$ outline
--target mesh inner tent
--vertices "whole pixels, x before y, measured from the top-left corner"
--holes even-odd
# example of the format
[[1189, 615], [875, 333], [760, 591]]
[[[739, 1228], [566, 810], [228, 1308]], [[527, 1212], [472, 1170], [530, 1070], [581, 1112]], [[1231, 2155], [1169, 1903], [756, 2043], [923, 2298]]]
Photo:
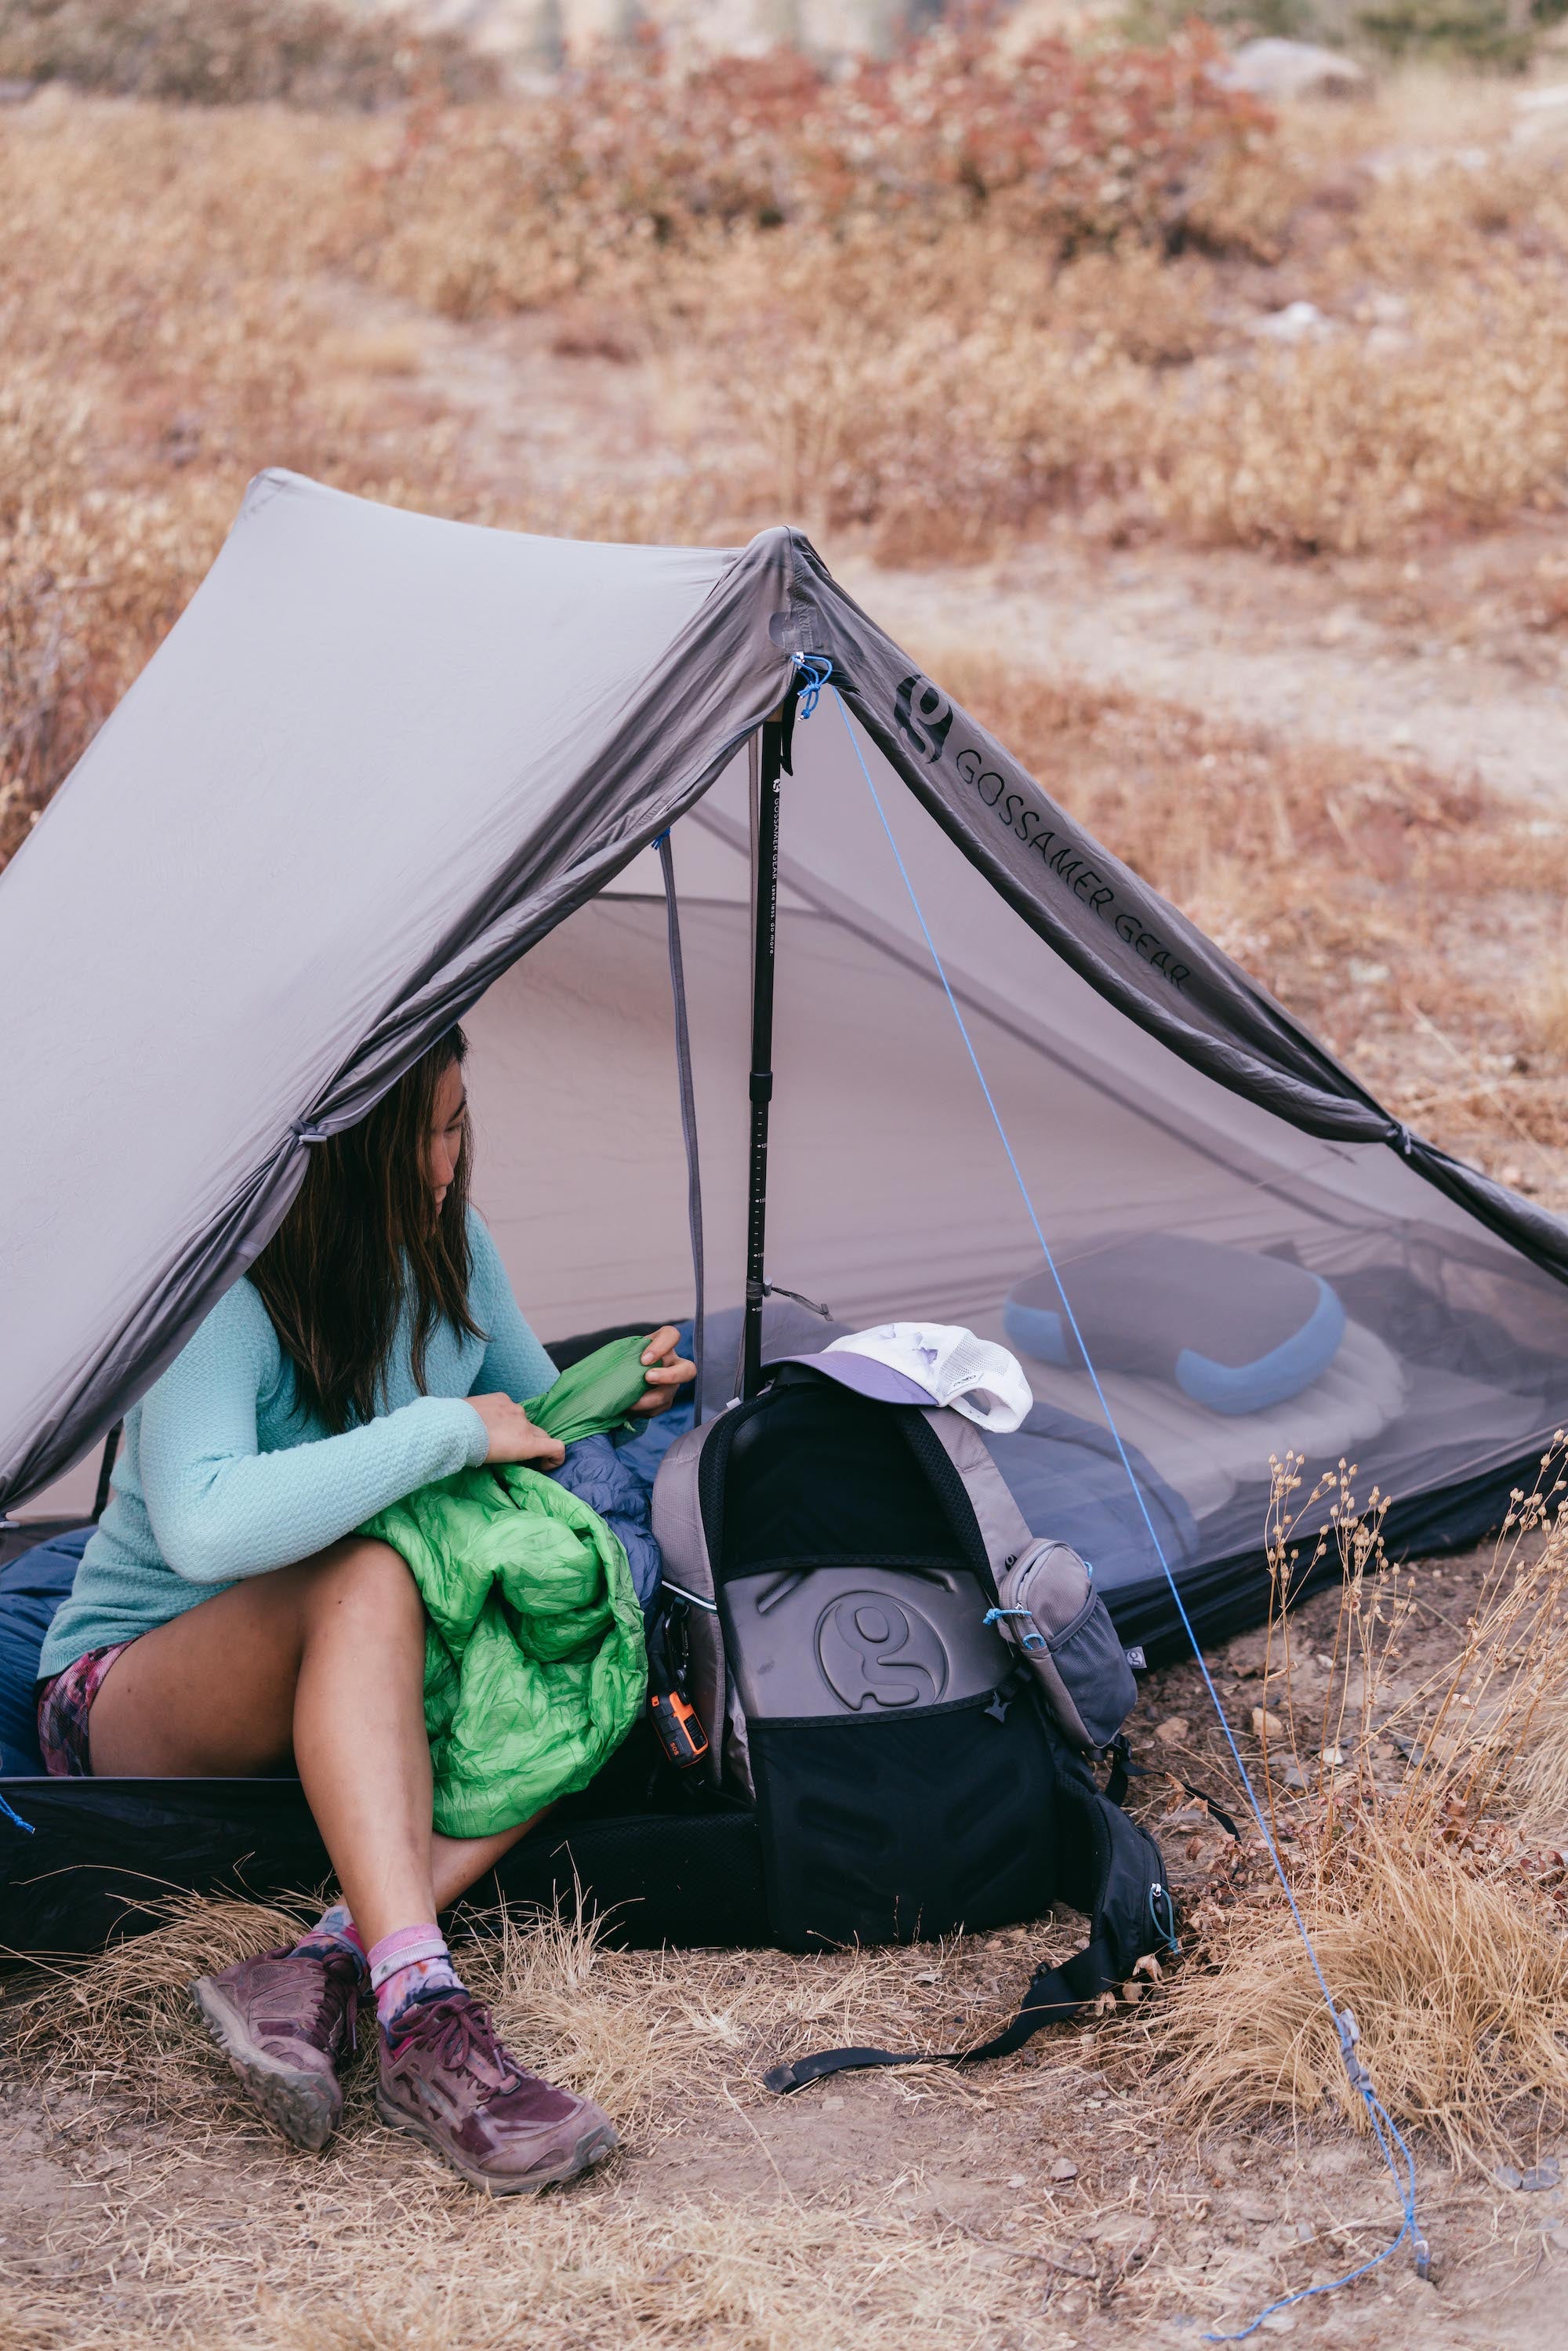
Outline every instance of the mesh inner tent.
[[[1098, 1526], [1093, 1562], [1107, 1591], [1138, 1589], [1161, 1572], [1090, 1374], [1062, 1323], [1033, 1227], [898, 867], [902, 857], [1172, 1566], [1189, 1575], [1260, 1548], [1272, 1456], [1303, 1455], [1310, 1477], [1346, 1460], [1363, 1500], [1374, 1486], [1398, 1500], [1500, 1475], [1551, 1442], [1568, 1366], [1568, 1299], [1562, 1286], [1385, 1146], [1316, 1138], [1196, 1071], [1106, 1001], [1002, 905], [862, 737], [880, 815], [841, 713], [827, 704], [796, 736], [795, 774], [784, 783], [768, 1253], [769, 1279], [826, 1303], [841, 1327], [899, 1319], [965, 1323], [1019, 1354], [1037, 1402], [1025, 1431], [993, 1447], [1037, 1533]], [[548, 1336], [690, 1310], [692, 1292], [662, 893], [648, 857], [516, 965], [470, 1015], [480, 1199], [535, 1326]], [[735, 1313], [741, 1294], [747, 1167], [750, 936], [747, 792], [742, 758], [674, 832], [703, 1161], [710, 1311]]]

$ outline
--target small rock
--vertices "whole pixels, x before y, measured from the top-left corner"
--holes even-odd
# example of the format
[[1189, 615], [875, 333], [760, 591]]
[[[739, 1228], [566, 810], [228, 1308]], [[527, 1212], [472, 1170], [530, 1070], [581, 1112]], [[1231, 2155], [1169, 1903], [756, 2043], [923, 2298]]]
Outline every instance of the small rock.
[[1337, 1746], [1328, 1746], [1322, 1750], [1322, 1759], [1324, 1763], [1332, 1767], [1339, 1767], [1343, 1765], [1346, 1760], [1343, 1750]]
[[1493, 2175], [1495, 2183], [1504, 2190], [1518, 2191], [1522, 2186], [1522, 2175], [1511, 2166], [1500, 2165], [1495, 2168]]
[[1285, 343], [1293, 343], [1333, 331], [1332, 324], [1314, 303], [1299, 299], [1278, 310], [1264, 314], [1252, 321], [1250, 331], [1257, 335]]
[[1560, 2183], [1561, 2167], [1557, 2158], [1547, 2158], [1540, 2164], [1527, 2169], [1521, 2179], [1520, 2186], [1524, 2192], [1539, 2192], [1553, 2189]]
[[1078, 2166], [1066, 2157], [1057, 2157], [1051, 2164], [1049, 2176], [1053, 2181], [1066, 2183], [1078, 2178]]
[[1315, 44], [1278, 37], [1261, 37], [1241, 44], [1216, 77], [1223, 85], [1266, 99], [1286, 101], [1313, 98], [1352, 98], [1364, 93], [1370, 86], [1368, 74], [1350, 58]]
[[1186, 1717], [1177, 1715], [1168, 1718], [1155, 1727], [1155, 1737], [1160, 1743], [1169, 1746], [1178, 1746], [1186, 1743], [1190, 1736], [1190, 1722]]
[[1284, 1738], [1286, 1726], [1281, 1718], [1260, 1708], [1253, 1708], [1250, 1716], [1250, 1725], [1253, 1736], [1260, 1740], [1277, 1740]]
[[1312, 1784], [1307, 1775], [1298, 1763], [1292, 1761], [1287, 1768], [1283, 1776], [1285, 1787], [1300, 1792], [1308, 1790]]
[[1276, 2205], [1254, 2195], [1242, 2193], [1230, 2198], [1228, 2210], [1234, 2218], [1253, 2224], [1267, 2222], [1273, 2219], [1277, 2210]]
[[1006, 2183], [1010, 2189], [1022, 2189], [1029, 2184], [1024, 2175], [1019, 2174], [1009, 2176]]

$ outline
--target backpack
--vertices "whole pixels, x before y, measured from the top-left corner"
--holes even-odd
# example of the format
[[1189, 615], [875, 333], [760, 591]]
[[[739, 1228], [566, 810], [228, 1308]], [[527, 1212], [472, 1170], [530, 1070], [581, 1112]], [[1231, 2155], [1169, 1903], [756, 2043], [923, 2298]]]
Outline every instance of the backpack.
[[[716, 1792], [756, 1809], [771, 1939], [790, 1951], [921, 1939], [1040, 1917], [1058, 1898], [1091, 1916], [1091, 1942], [1064, 1966], [1038, 1970], [1019, 2016], [997, 2040], [952, 2062], [1001, 2053], [1125, 1980], [1146, 1952], [1174, 1944], [1174, 1922], [1157, 1845], [1120, 1807], [1127, 1771], [1121, 1726], [1136, 1696], [1133, 1672], [1086, 1564], [1067, 1546], [1033, 1537], [974, 1423], [953, 1411], [874, 1403], [805, 1365], [783, 1364], [763, 1392], [675, 1440], [657, 1471], [652, 1514], [664, 1568], [661, 1652], [672, 1661], [677, 1695], [706, 1732], [695, 1764]], [[886, 2051], [825, 2052], [768, 2076], [782, 2091], [851, 2065], [911, 2062]], [[1111, 1750], [1110, 1785], [1098, 1785], [1092, 1761]]]

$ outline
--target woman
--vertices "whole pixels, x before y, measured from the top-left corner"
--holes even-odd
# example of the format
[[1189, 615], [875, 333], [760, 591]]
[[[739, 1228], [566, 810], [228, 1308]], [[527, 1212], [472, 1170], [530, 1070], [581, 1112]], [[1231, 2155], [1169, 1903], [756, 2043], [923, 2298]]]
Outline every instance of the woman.
[[[616, 2133], [600, 2107], [544, 2083], [508, 2053], [455, 1973], [436, 1917], [532, 1824], [472, 1841], [435, 1834], [423, 1701], [425, 1615], [401, 1555], [352, 1530], [425, 1482], [486, 1462], [559, 1467], [564, 1452], [513, 1400], [549, 1386], [555, 1369], [519, 1311], [491, 1237], [466, 1200], [470, 1155], [462, 1033], [455, 1028], [412, 1069], [358, 1128], [315, 1147], [300, 1194], [275, 1238], [128, 1417], [111, 1498], [40, 1658], [39, 1740], [52, 1772], [228, 1777], [297, 1768], [343, 1896], [298, 1945], [198, 1980], [200, 2012], [263, 2110], [301, 2147], [323, 2146], [342, 2112], [339, 2073], [361, 1988], [368, 1980], [380, 2018], [378, 2108], [384, 2122], [416, 2134], [490, 2193], [531, 2189], [572, 2177], [612, 2150]], [[663, 1409], [692, 1373], [667, 1326], [648, 1342], [646, 1413]]]

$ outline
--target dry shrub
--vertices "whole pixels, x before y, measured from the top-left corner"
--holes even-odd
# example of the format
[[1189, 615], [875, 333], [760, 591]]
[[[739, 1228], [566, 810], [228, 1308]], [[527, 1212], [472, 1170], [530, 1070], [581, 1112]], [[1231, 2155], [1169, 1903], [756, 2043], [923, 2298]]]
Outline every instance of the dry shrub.
[[320, 0], [0, 0], [0, 76], [64, 83], [116, 95], [199, 105], [233, 105], [274, 100], [310, 109], [386, 107], [419, 89], [438, 92], [450, 99], [475, 99], [496, 91], [497, 68], [451, 34], [418, 35], [396, 16], [354, 16]]
[[[1301, 1499], [1301, 1465], [1293, 1455], [1276, 1464], [1269, 1539], [1274, 1604], [1258, 1723], [1258, 1782], [1296, 1899], [1335, 2002], [1351, 2010], [1379, 2096], [1402, 2129], [1433, 2133], [1456, 2163], [1490, 2163], [1568, 2116], [1568, 1854], [1535, 1842], [1533, 1821], [1566, 1779], [1561, 1724], [1568, 1708], [1568, 1536], [1561, 1437], [1543, 1460], [1535, 1491], [1514, 1496], [1478, 1607], [1463, 1629], [1458, 1655], [1412, 1689], [1398, 1674], [1412, 1576], [1385, 1560], [1380, 1497], [1358, 1511], [1344, 1462]], [[1364, 2132], [1369, 2126], [1303, 1944], [1259, 1861], [1248, 1901], [1204, 1903], [1196, 1916], [1203, 1967], [1182, 1980], [1147, 2029], [1169, 2072], [1174, 2111], [1186, 2120], [1239, 2120], [1277, 2107], [1307, 2118], [1327, 2106]], [[1326, 1686], [1300, 1703], [1289, 1604], [1329, 1556], [1344, 1573]]]
[[648, 279], [681, 251], [716, 256], [733, 237], [788, 230], [813, 236], [875, 225], [886, 240], [883, 258], [984, 217], [1019, 251], [1060, 254], [1130, 240], [1167, 246], [1189, 233], [1206, 198], [1250, 152], [1270, 120], [1254, 101], [1223, 89], [1210, 71], [1220, 53], [1213, 37], [1197, 26], [1157, 50], [1122, 47], [1082, 53], [1053, 38], [1007, 57], [986, 31], [939, 26], [890, 65], [868, 61], [842, 79], [789, 49], [690, 65], [658, 46], [600, 54], [550, 95], [506, 110], [421, 110], [398, 155], [376, 178], [364, 225], [363, 264], [380, 283], [457, 318], [535, 307], [628, 267]]
[[1394, 350], [1348, 328], [1288, 354], [1228, 363], [1185, 389], [1176, 413], [1167, 414], [1143, 477], [1155, 513], [1194, 538], [1345, 553], [1379, 546], [1403, 528], [1437, 520], [1458, 526], [1493, 523], [1523, 507], [1559, 507], [1568, 477], [1568, 321], [1552, 282], [1495, 268], [1480, 280], [1411, 306], [1407, 340]]

